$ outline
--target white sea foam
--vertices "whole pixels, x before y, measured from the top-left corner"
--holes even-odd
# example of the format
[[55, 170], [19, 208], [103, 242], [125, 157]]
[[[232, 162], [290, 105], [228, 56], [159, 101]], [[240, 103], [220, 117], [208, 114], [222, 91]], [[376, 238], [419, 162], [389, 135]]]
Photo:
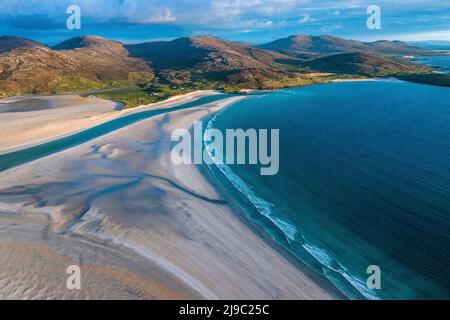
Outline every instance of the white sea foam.
[[313, 245], [309, 243], [306, 243], [302, 245], [305, 250], [319, 262], [324, 266], [334, 271], [339, 272], [339, 270], [333, 266], [336, 264], [336, 263], [333, 257], [325, 250]]
[[[323, 268], [324, 275], [334, 284], [339, 288], [341, 287], [336, 281], [332, 275], [327, 270], [333, 271], [343, 276], [352, 287], [356, 289], [359, 293], [368, 299], [372, 300], [376, 300], [380, 299], [373, 290], [370, 290], [367, 286], [366, 279], [361, 279], [349, 273], [347, 269], [332, 256], [328, 251], [310, 243], [311, 242], [306, 242], [303, 246], [304, 249], [319, 262], [322, 264]], [[345, 290], [344, 288], [344, 294], [349, 294]]]
[[[220, 170], [239, 192], [243, 194], [256, 207], [259, 212], [275, 224], [289, 239], [294, 240], [298, 232], [294, 224], [279, 217], [277, 217], [273, 210], [274, 205], [266, 201], [257, 195], [255, 191], [235, 173], [228, 165], [224, 164], [216, 163], [216, 167]], [[211, 141], [211, 137], [207, 135], [211, 128], [212, 129], [217, 116], [223, 112], [223, 110], [218, 113], [208, 122], [207, 129], [205, 133], [204, 141]], [[209, 156], [212, 157], [213, 147], [213, 143], [207, 144], [205, 143]]]
[[[302, 246], [312, 257], [322, 265], [324, 274], [337, 288], [341, 289], [343, 293], [350, 297], [352, 296], [326, 271], [331, 270], [343, 276], [351, 286], [355, 288], [359, 293], [368, 299], [380, 299], [373, 291], [367, 288], [365, 281], [351, 275], [336, 259], [330, 252], [315, 245], [308, 241], [293, 222], [288, 221], [287, 219], [278, 217], [274, 210], [274, 205], [257, 195], [253, 188], [249, 185], [231, 169], [228, 165], [216, 163], [215, 165], [240, 193], [244, 195], [262, 215], [269, 219], [286, 237], [289, 240], [296, 242], [296, 237], [301, 236], [305, 242]], [[213, 143], [205, 143], [212, 140], [208, 133], [213, 128], [218, 116], [226, 109], [224, 109], [213, 116], [207, 124], [207, 129], [205, 133], [204, 140], [205, 147], [210, 157], [212, 157], [213, 149]]]

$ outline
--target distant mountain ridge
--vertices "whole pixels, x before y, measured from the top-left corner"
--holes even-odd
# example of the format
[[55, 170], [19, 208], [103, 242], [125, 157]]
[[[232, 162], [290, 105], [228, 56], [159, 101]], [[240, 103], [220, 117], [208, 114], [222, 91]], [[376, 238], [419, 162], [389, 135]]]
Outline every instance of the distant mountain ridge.
[[[278, 40], [266, 45], [255, 47], [246, 44], [223, 40], [212, 36], [181, 38], [170, 41], [157, 41], [126, 45], [120, 42], [95, 36], [85, 36], [72, 38], [53, 47], [48, 47], [32, 40], [9, 36], [0, 38], [0, 92], [10, 92], [14, 94], [31, 93], [49, 93], [89, 91], [114, 86], [128, 86], [155, 83], [170, 85], [178, 85], [200, 83], [204, 87], [221, 87], [225, 85], [237, 88], [269, 89], [323, 82], [320, 76], [313, 75], [315, 70], [328, 72], [346, 71], [336, 69], [338, 60], [349, 74], [371, 69], [370, 64], [379, 69], [389, 66], [386, 70], [407, 72], [414, 71], [422, 72], [420, 68], [386, 57], [357, 55], [351, 56], [337, 56], [342, 53], [365, 53], [358, 50], [403, 54], [428, 53], [433, 51], [412, 47], [400, 41], [380, 41], [366, 43], [329, 36], [296, 36]], [[317, 60], [301, 66], [305, 58], [318, 58], [336, 56], [328, 60]]]
[[13, 36], [1, 36], [0, 39], [0, 53], [8, 52], [14, 50], [18, 48], [35, 48], [37, 47], [43, 48], [47, 47], [43, 44], [29, 39], [21, 38]]
[[349, 40], [333, 36], [315, 36], [298, 35], [280, 39], [261, 45], [257, 46], [258, 48], [275, 51], [295, 58], [306, 59], [310, 59], [339, 54], [344, 53], [358, 53], [356, 52], [389, 55], [425, 55], [432, 54], [431, 50], [412, 46], [406, 43], [399, 41], [390, 41], [384, 40], [372, 42], [362, 42], [354, 40]]
[[100, 48], [104, 50], [105, 49], [109, 49], [112, 51], [123, 50], [123, 44], [117, 41], [111, 40], [96, 36], [80, 36], [73, 38], [69, 39], [57, 45], [52, 47], [53, 50], [57, 50], [61, 51], [64, 50], [68, 51], [70, 50], [85, 49], [89, 48], [90, 49]]
[[315, 70], [340, 74], [344, 74], [366, 76], [372, 77], [377, 76], [393, 76], [397, 74], [401, 74], [422, 73], [431, 72], [430, 68], [425, 66], [397, 59], [389, 58], [366, 53], [346, 53], [330, 56], [329, 56], [305, 62], [303, 64]]
[[424, 48], [426, 49], [435, 50], [443, 50], [445, 54], [450, 54], [450, 41], [441, 40], [436, 40], [432, 41], [422, 41], [410, 42], [411, 45]]
[[50, 48], [36, 42], [31, 45], [26, 41], [17, 38], [15, 45], [8, 45], [8, 51], [0, 55], [0, 89], [21, 92], [48, 92], [59, 91], [72, 85], [80, 89], [92, 85], [96, 88], [107, 82], [125, 82], [136, 77], [135, 73], [146, 73], [145, 78], [150, 79], [156, 76], [163, 81], [177, 83], [188, 83], [194, 81], [214, 81], [250, 87], [264, 87], [269, 82], [294, 78], [301, 79], [302, 75], [289, 72], [274, 65], [276, 59], [289, 59], [284, 55], [208, 36], [176, 39], [172, 41], [160, 41], [129, 45], [95, 36], [84, 36], [70, 39]]

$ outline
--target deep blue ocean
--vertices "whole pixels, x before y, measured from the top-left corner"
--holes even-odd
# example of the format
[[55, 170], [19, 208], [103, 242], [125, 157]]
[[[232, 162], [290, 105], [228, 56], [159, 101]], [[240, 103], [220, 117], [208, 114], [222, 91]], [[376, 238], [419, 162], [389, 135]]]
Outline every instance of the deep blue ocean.
[[[239, 201], [246, 213], [249, 221], [350, 298], [387, 299], [450, 299], [450, 88], [393, 81], [338, 83], [260, 93], [234, 104], [211, 118], [207, 126], [222, 129], [233, 128], [280, 129], [280, 172], [274, 176], [261, 176], [258, 166], [247, 165], [221, 166], [212, 168], [216, 176]], [[378, 265], [381, 270], [381, 290], [371, 290], [366, 287], [368, 265]]]

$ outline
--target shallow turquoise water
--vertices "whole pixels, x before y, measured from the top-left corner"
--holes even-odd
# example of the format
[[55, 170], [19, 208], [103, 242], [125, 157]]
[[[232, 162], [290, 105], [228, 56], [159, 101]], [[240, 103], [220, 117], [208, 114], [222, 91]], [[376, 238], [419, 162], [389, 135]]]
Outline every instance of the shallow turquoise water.
[[[216, 167], [212, 168], [219, 179], [246, 209], [249, 220], [286, 248], [304, 263], [330, 281], [350, 298], [389, 299], [450, 299], [450, 89], [395, 81], [340, 83], [283, 90], [252, 97], [237, 103], [213, 117], [209, 125], [223, 130], [230, 128], [280, 128], [280, 173], [275, 176], [260, 176], [258, 167], [241, 165]], [[366, 285], [368, 265], [378, 265], [381, 269], [382, 290], [369, 290]]]
[[205, 104], [214, 102], [232, 96], [225, 94], [216, 94], [218, 95], [207, 96], [185, 104], [170, 108], [157, 110], [151, 110], [134, 113], [105, 123], [100, 125], [69, 136], [46, 143], [37, 146], [24, 149], [14, 152], [4, 154], [0, 154], [0, 172], [19, 165], [59, 152], [102, 136], [132, 124], [158, 115], [179, 110], [191, 108]]

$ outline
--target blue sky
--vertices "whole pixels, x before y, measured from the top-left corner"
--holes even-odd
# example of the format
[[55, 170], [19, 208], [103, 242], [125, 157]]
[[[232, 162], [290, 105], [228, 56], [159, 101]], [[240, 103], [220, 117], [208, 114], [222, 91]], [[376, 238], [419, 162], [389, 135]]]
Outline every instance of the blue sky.
[[[395, 39], [410, 41], [437, 40], [450, 40], [450, 0], [419, 1], [415, 0], [382, 0], [376, 1], [348, 0], [111, 0], [4, 0], [0, 4], [0, 36], [5, 34], [28, 37], [51, 44], [79, 35], [99, 35], [127, 42], [133, 42], [160, 39], [171, 39], [176, 37], [211, 34], [227, 39], [260, 43], [294, 34], [329, 34], [362, 40]], [[66, 9], [71, 4], [79, 5], [82, 13], [82, 30], [67, 30], [65, 22], [67, 18]], [[369, 30], [366, 26], [368, 5], [377, 5], [381, 8], [382, 30]]]

